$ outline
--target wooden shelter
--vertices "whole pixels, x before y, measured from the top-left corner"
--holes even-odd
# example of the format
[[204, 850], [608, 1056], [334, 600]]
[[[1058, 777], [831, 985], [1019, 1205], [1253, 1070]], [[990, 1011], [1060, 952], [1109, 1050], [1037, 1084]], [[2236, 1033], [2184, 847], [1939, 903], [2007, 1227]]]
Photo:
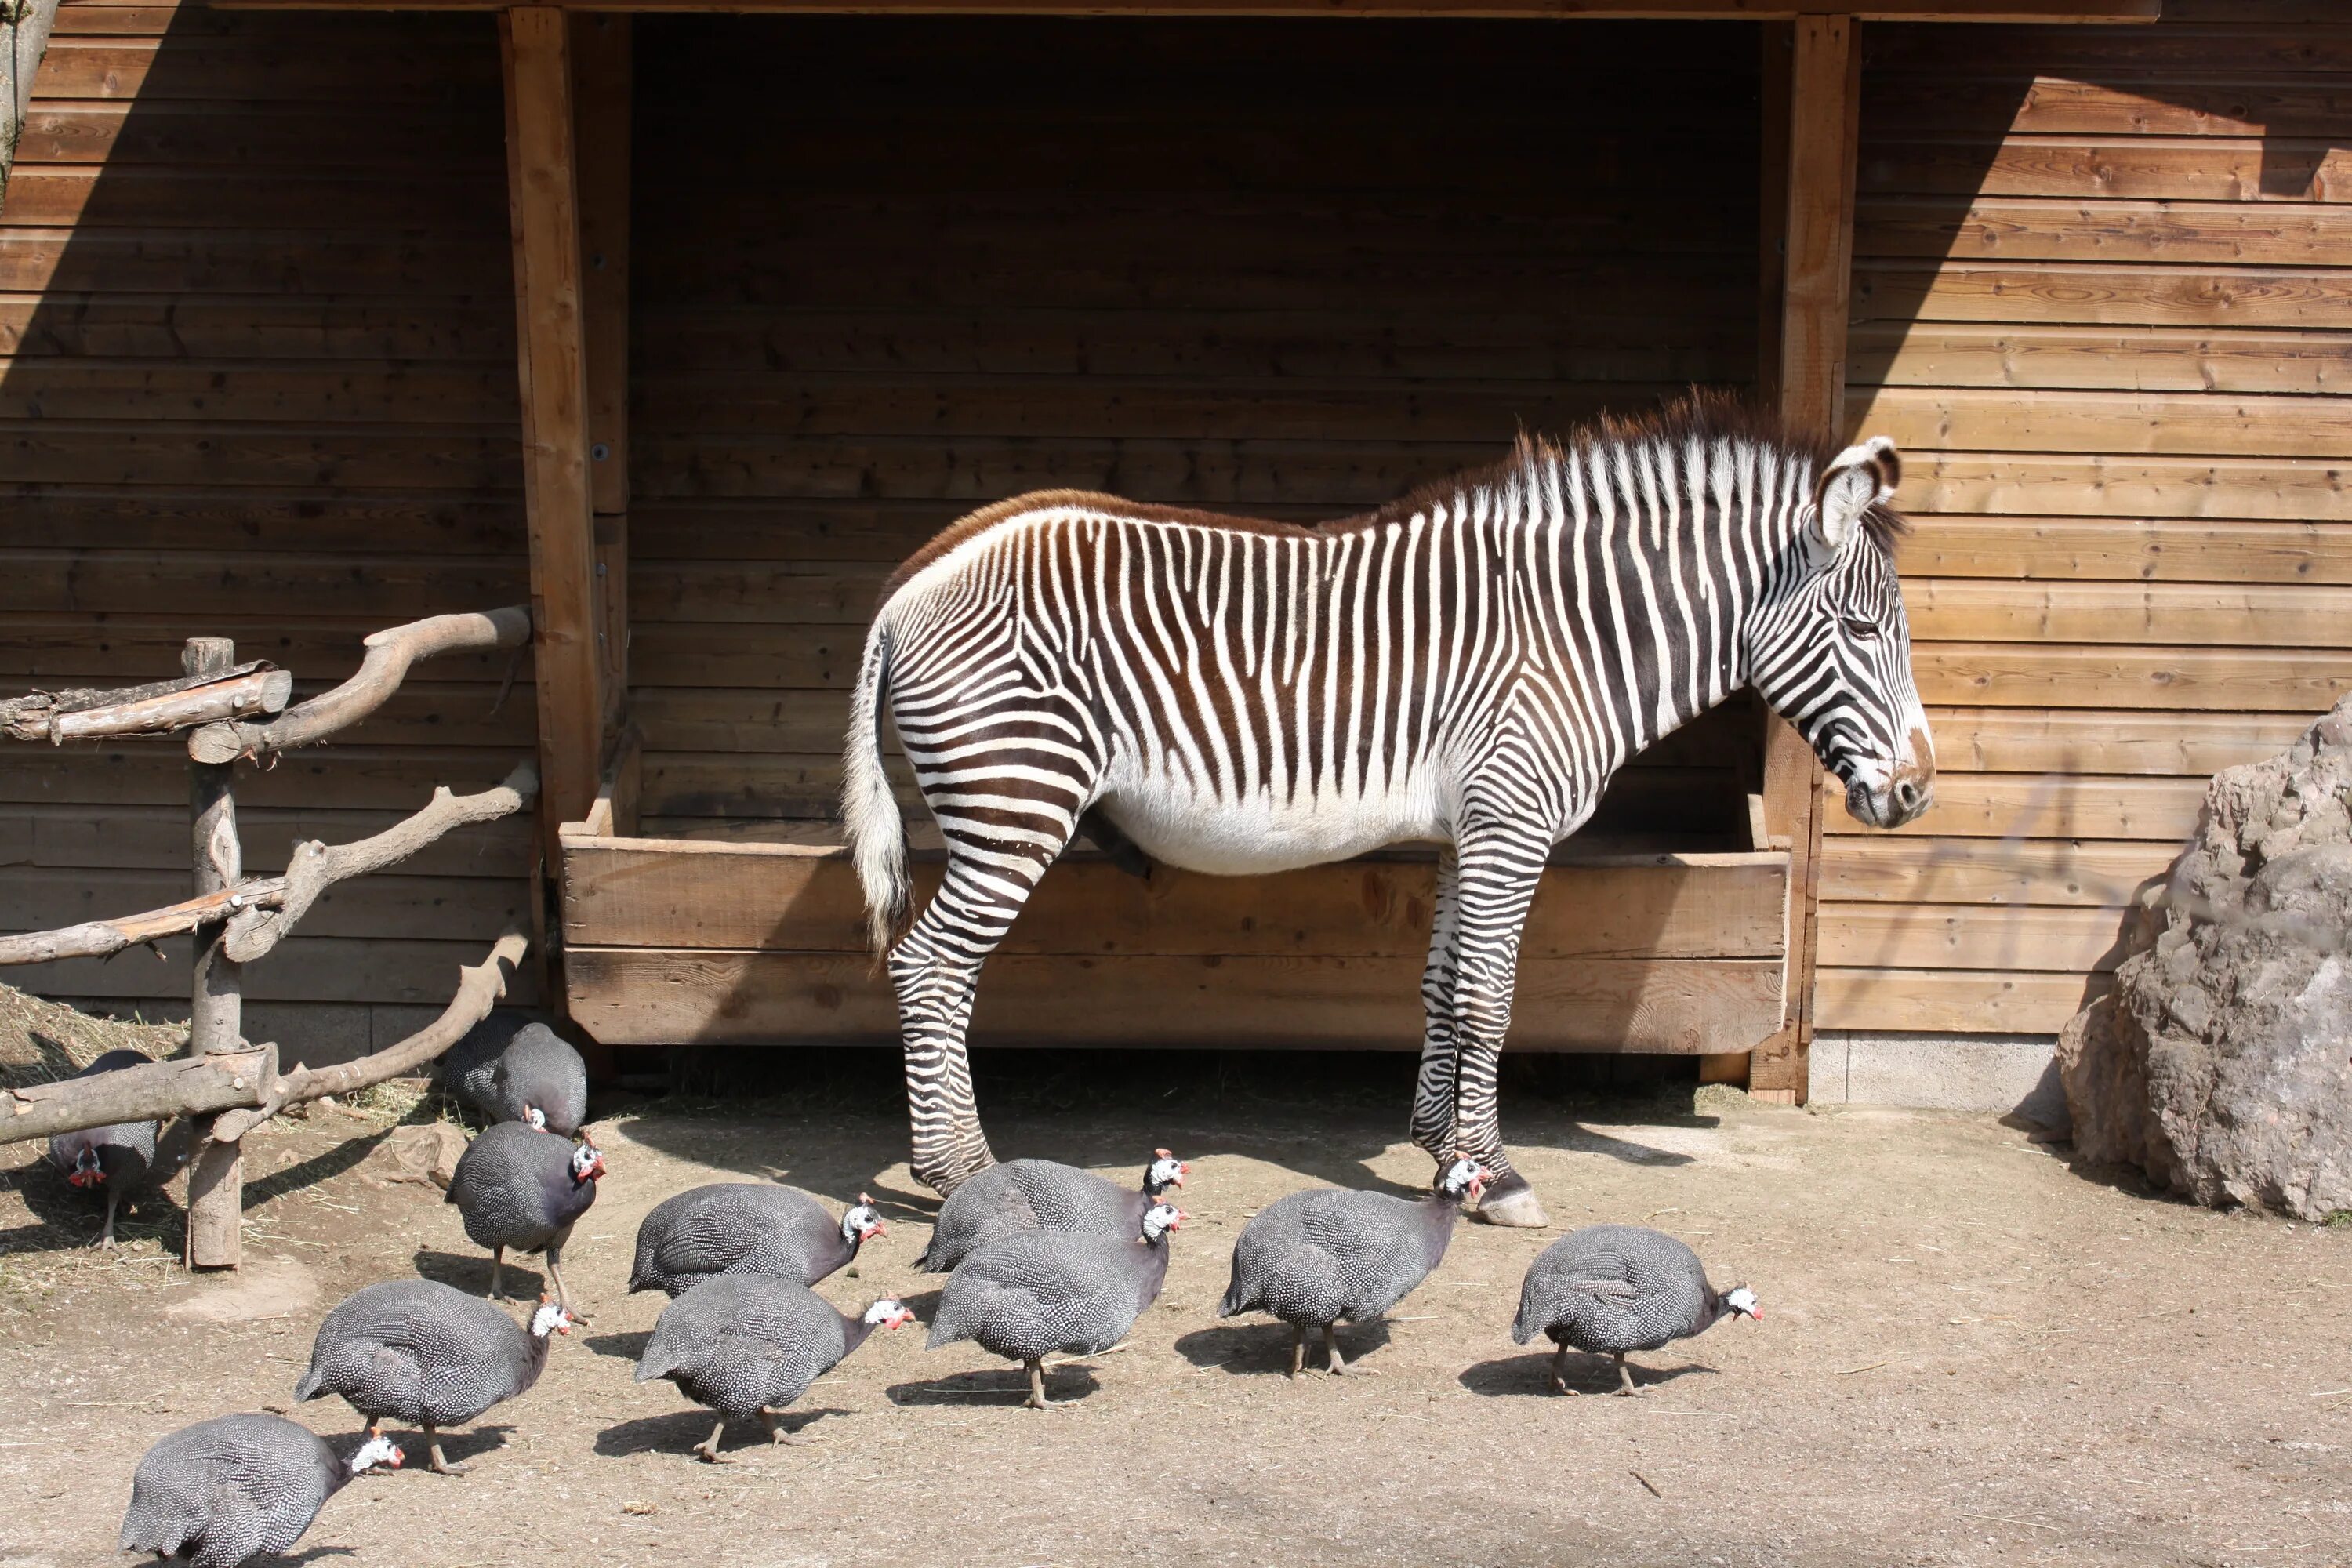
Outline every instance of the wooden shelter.
[[[347, 673], [360, 627], [530, 595], [538, 632], [528, 665], [460, 661], [337, 746], [293, 759], [247, 790], [248, 857], [318, 830], [316, 807], [383, 815], [537, 753], [541, 826], [336, 894], [303, 963], [248, 975], [249, 1006], [308, 1005], [286, 1027], [390, 1039], [518, 914], [561, 932], [545, 996], [606, 1044], [893, 1038], [828, 816], [855, 650], [887, 565], [969, 507], [1052, 483], [1301, 519], [1346, 511], [1604, 406], [1637, 406], [1689, 382], [1748, 386], [1833, 434], [1883, 430], [1906, 447], [1909, 604], [1943, 766], [1936, 811], [1899, 835], [1868, 837], [1824, 803], [1809, 753], [1746, 703], [1645, 754], [1550, 871], [1525, 945], [1515, 1046], [1697, 1053], [1763, 1094], [1802, 1099], [1811, 1029], [2048, 1033], [2095, 987], [2130, 894], [2187, 833], [2205, 773], [2271, 750], [2352, 682], [2352, 543], [2344, 500], [2352, 352], [2352, 32], [2320, 1], [2092, 0], [1097, 0], [648, 1], [613, 8], [254, 0], [238, 8], [66, 0], [0, 215], [0, 412], [9, 495], [0, 682], [130, 678], [168, 668], [190, 616], [306, 675]], [[1410, 1047], [1431, 870], [1406, 854], [1240, 883], [1164, 873], [1143, 884], [1079, 854], [1053, 873], [982, 985], [977, 1041]], [[58, 751], [0, 779], [7, 927], [166, 901], [185, 832], [170, 776], [129, 753]], [[49, 990], [126, 1001], [163, 991], [124, 961], [40, 976]]]

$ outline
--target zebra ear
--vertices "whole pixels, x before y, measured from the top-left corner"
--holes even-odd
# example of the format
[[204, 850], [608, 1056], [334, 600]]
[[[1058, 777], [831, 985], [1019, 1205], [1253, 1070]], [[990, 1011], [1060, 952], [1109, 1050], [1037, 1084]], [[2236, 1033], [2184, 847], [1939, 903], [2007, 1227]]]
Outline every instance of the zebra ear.
[[1823, 563], [1838, 555], [1860, 531], [1862, 519], [1871, 507], [1891, 500], [1899, 483], [1901, 461], [1894, 441], [1881, 435], [1839, 453], [1825, 468], [1816, 486], [1809, 541], [1817, 562]]

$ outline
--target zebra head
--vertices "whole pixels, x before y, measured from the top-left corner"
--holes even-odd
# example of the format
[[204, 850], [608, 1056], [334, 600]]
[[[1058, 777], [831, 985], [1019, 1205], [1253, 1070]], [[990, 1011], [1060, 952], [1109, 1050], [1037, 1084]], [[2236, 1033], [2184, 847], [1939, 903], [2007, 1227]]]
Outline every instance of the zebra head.
[[1878, 436], [1835, 456], [1820, 475], [1801, 525], [1796, 564], [1761, 606], [1751, 629], [1750, 659], [1753, 684], [1772, 708], [1798, 730], [1828, 770], [1844, 784], [1850, 815], [1870, 826], [1894, 829], [1922, 815], [1932, 802], [1935, 757], [1928, 725], [1912, 680], [1910, 637], [1891, 548], [1901, 521], [1885, 506], [1895, 491], [1901, 464], [1894, 442]]

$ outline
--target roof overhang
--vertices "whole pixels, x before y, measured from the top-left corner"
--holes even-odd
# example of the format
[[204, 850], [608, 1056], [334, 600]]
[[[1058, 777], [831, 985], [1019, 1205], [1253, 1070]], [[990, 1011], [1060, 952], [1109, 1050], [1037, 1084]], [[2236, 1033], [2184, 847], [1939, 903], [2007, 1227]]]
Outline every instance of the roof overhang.
[[[574, 4], [557, 0], [557, 9], [604, 12], [699, 12], [749, 14], [1188, 17], [1378, 17], [1788, 21], [1808, 16], [1839, 16], [1874, 21], [2042, 23], [2143, 23], [2158, 19], [2162, 0], [1102, 0], [1076, 4], [1040, 0], [597, 0]], [[513, 8], [506, 0], [212, 0], [218, 8], [368, 11], [422, 10], [499, 11]]]

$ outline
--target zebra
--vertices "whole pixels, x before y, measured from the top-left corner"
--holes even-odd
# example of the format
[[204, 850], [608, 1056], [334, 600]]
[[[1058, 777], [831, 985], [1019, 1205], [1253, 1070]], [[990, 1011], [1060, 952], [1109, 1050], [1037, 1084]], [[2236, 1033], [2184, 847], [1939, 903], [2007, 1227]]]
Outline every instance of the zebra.
[[[900, 1015], [916, 1177], [943, 1193], [994, 1161], [974, 1105], [965, 1040], [981, 967], [1075, 834], [1188, 870], [1240, 876], [1328, 862], [1406, 840], [1440, 846], [1411, 1138], [1442, 1163], [1459, 1149], [1495, 1174], [1479, 1212], [1495, 1224], [1543, 1225], [1541, 1203], [1503, 1151], [1496, 1089], [1522, 927], [1549, 851], [1587, 820], [1616, 770], [1643, 748], [1748, 686], [1804, 736], [1864, 825], [1893, 829], [1929, 807], [1935, 763], [1892, 554], [1906, 523], [1889, 508], [1901, 468], [1895, 442], [1877, 437], [1833, 454], [1725, 396], [1695, 395], [1642, 418], [1601, 418], [1557, 443], [1522, 436], [1508, 458], [1360, 515], [1308, 528], [1066, 491], [1030, 493], [971, 513], [915, 552], [886, 583], [856, 675], [845, 750], [844, 831]], [[942, 881], [919, 916], [910, 912], [905, 827], [879, 750], [887, 711], [948, 849]]]

